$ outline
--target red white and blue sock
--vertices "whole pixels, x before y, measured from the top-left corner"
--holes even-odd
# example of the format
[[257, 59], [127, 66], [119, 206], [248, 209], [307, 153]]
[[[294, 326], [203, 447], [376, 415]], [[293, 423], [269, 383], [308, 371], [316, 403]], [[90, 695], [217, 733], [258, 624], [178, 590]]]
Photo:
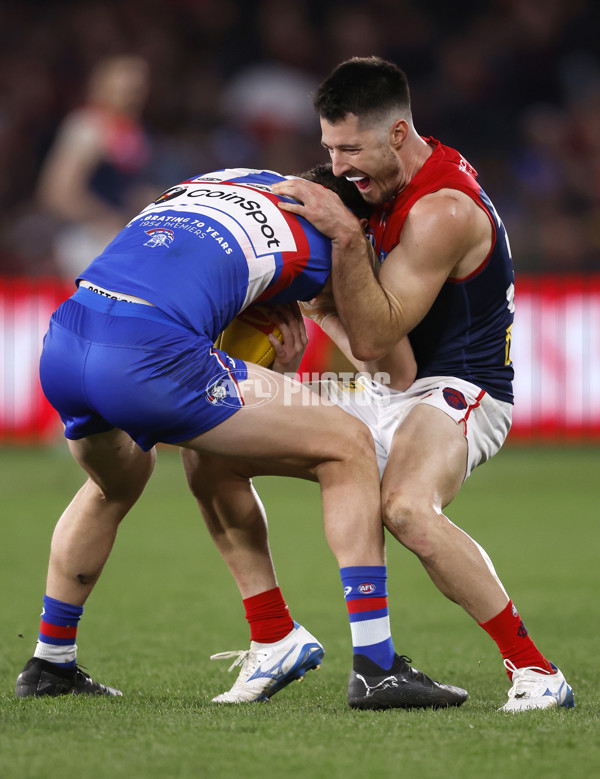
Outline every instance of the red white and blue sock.
[[387, 566], [352, 566], [339, 569], [349, 614], [354, 654], [359, 654], [365, 656], [386, 670], [391, 668], [394, 660], [395, 652], [391, 635], [386, 584], [387, 584]]
[[74, 667], [76, 663], [76, 655], [77, 651], [76, 640], [77, 629], [83, 610], [83, 606], [77, 606], [51, 598], [45, 594], [43, 601], [43, 610], [41, 616], [40, 630], [34, 656], [45, 660], [65, 668]]

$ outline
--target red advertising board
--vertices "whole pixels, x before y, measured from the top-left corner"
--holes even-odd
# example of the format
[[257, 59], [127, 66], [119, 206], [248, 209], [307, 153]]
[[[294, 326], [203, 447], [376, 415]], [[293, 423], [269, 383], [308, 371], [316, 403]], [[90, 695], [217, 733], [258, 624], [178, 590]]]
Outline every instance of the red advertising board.
[[0, 277], [0, 443], [15, 442], [34, 443], [54, 438], [61, 427], [59, 418], [43, 396], [38, 379], [38, 362], [44, 334], [52, 311], [73, 292], [73, 284], [51, 278], [31, 278]]
[[[511, 439], [525, 441], [600, 441], [600, 275], [517, 276], [515, 302], [516, 308], [511, 354], [515, 367], [515, 405]], [[0, 443], [19, 442], [42, 442], [55, 438], [61, 430], [60, 421], [43, 396], [38, 382], [38, 362], [43, 338], [51, 312], [73, 292], [73, 284], [54, 279], [0, 278]], [[302, 367], [304, 371], [324, 370], [323, 353], [328, 351], [317, 333], [311, 331], [311, 341]]]
[[538, 440], [600, 441], [600, 275], [553, 275], [537, 277], [517, 277], [515, 297], [515, 319], [512, 342], [512, 357], [515, 367], [515, 404], [511, 437]]

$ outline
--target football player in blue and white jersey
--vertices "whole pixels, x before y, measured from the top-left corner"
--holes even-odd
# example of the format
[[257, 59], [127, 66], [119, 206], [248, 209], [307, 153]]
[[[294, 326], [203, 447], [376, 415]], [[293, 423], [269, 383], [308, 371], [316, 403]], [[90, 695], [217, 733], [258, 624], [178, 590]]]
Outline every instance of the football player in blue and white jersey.
[[[368, 428], [332, 406], [316, 401], [308, 389], [299, 385], [289, 392], [289, 378], [231, 357], [213, 346], [218, 333], [251, 303], [287, 304], [312, 298], [324, 287], [331, 269], [331, 242], [304, 219], [282, 211], [270, 186], [286, 178], [270, 171], [231, 169], [191, 178], [166, 191], [128, 224], [77, 279], [77, 290], [52, 316], [39, 364], [43, 390], [63, 421], [70, 451], [89, 477], [61, 517], [54, 531], [38, 644], [16, 683], [17, 697], [78, 693], [121, 695], [120, 691], [94, 681], [77, 666], [76, 635], [84, 604], [99, 577], [113, 545], [120, 522], [142, 492], [154, 468], [157, 442], [173, 443], [192, 453], [231, 455], [260, 462], [261, 472], [310, 478], [320, 483], [326, 537], [341, 569], [355, 571], [361, 599], [349, 618], [360, 622], [362, 643], [388, 658], [394, 658], [385, 591], [383, 537], [376, 461]], [[256, 623], [263, 622], [264, 611], [279, 613], [264, 636], [259, 627], [246, 668], [245, 700], [263, 700], [321, 663], [323, 648], [309, 632], [292, 621], [277, 587], [265, 599], [247, 604]], [[425, 705], [459, 705], [467, 697], [464, 690], [440, 684], [414, 672], [410, 679]], [[190, 460], [185, 467], [189, 480], [206, 478]], [[263, 552], [267, 534], [255, 540]], [[403, 705], [390, 695], [387, 706]], [[368, 596], [374, 596], [370, 608], [363, 606]], [[281, 324], [293, 328], [293, 317]]]

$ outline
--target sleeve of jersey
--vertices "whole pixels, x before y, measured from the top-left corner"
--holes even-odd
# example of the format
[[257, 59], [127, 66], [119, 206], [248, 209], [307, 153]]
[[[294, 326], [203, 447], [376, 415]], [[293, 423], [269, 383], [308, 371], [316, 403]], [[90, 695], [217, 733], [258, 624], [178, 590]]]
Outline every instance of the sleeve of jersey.
[[270, 285], [255, 302], [274, 304], [284, 304], [299, 300], [309, 300], [319, 293], [327, 281], [331, 270], [331, 242], [304, 220], [295, 219], [291, 224], [297, 248], [295, 252], [283, 252], [276, 257], [276, 272]]

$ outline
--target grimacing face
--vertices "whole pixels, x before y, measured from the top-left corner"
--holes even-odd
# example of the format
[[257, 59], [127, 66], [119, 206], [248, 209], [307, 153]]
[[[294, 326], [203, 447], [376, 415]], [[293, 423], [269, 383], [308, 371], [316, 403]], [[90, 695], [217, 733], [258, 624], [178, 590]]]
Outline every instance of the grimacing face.
[[322, 145], [330, 154], [334, 175], [346, 177], [354, 182], [365, 201], [371, 205], [378, 206], [392, 199], [403, 184], [403, 169], [396, 153], [390, 143], [389, 134], [379, 126], [360, 125], [357, 115], [352, 114], [332, 124], [321, 117]]

